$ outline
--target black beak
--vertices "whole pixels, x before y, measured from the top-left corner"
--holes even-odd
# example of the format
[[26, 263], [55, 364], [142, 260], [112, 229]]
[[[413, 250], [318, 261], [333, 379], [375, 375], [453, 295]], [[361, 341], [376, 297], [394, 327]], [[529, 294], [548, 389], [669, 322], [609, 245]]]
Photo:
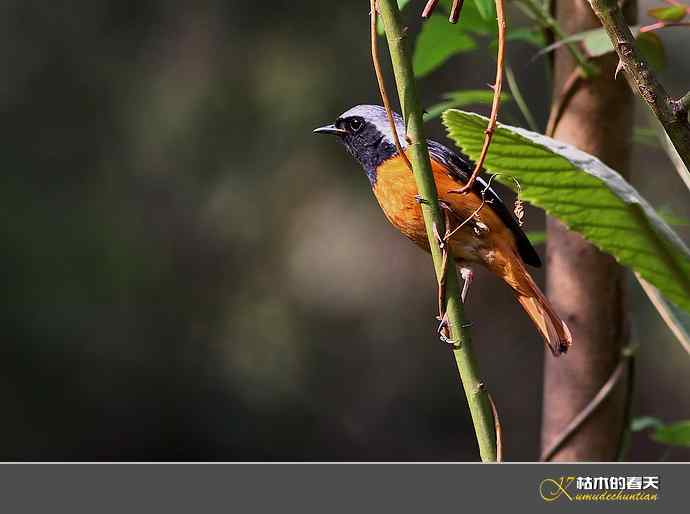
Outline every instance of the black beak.
[[330, 124], [325, 126], [314, 129], [312, 133], [320, 134], [343, 135], [347, 133], [344, 129], [337, 128], [334, 124]]

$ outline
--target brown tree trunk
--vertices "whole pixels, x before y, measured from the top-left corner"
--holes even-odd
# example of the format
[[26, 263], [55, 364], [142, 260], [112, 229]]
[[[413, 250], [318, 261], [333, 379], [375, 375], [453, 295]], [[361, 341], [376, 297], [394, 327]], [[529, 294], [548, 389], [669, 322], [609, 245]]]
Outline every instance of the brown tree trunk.
[[[613, 258], [600, 252], [579, 235], [569, 231], [558, 221], [550, 218], [547, 223], [547, 289], [549, 298], [571, 328], [574, 342], [568, 355], [555, 359], [549, 354], [545, 357], [542, 432], [542, 452], [550, 447], [568, 425], [590, 402], [614, 371], [621, 357], [621, 350], [628, 341], [623, 289], [624, 274]], [[633, 120], [633, 97], [623, 76], [613, 80], [617, 59], [613, 53], [596, 61], [601, 73], [595, 79], [579, 80], [555, 130], [554, 137], [597, 156], [610, 166], [626, 176], [628, 169]], [[609, 396], [552, 458], [561, 461], [615, 461], [624, 427], [627, 376], [623, 376]], [[588, 3], [581, 0], [557, 0], [556, 16], [563, 29], [569, 34], [600, 26]], [[554, 98], [558, 97], [575, 69], [575, 62], [565, 48], [560, 48], [554, 57]], [[635, 12], [637, 3], [629, 0], [626, 8]]]

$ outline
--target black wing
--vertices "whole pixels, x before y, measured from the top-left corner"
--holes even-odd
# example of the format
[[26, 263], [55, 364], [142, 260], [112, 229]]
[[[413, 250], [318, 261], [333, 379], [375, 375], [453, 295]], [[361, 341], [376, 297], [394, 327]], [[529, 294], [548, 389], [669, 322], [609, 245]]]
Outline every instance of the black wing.
[[[499, 217], [514, 234], [519, 255], [525, 263], [535, 267], [541, 267], [541, 259], [511, 212], [502, 201], [498, 195], [480, 175], [473, 185], [473, 189], [479, 196], [483, 193], [488, 205]], [[438, 142], [431, 140], [427, 140], [429, 152], [433, 159], [445, 165], [454, 176], [462, 183], [467, 183], [474, 168], [475, 164], [469, 157], [461, 153], [456, 153]]]

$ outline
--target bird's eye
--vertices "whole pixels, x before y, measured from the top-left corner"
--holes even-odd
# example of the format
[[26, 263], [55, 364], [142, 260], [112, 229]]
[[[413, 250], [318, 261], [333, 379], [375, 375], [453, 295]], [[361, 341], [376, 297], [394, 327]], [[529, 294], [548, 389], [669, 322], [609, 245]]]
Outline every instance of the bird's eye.
[[359, 118], [351, 118], [348, 123], [350, 129], [353, 133], [357, 132], [362, 128], [363, 124], [362, 120]]

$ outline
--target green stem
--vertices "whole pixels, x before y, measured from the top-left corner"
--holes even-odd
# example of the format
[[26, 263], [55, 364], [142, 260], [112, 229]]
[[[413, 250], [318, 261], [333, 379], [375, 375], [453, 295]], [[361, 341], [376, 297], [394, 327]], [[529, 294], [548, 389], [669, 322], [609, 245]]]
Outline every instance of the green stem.
[[[418, 191], [423, 200], [421, 205], [437, 278], [443, 279], [443, 255], [434, 234], [434, 223], [439, 229], [439, 233], [443, 234], [444, 220], [439, 206], [424, 132], [422, 111], [418, 99], [410, 55], [406, 48], [405, 31], [401, 25], [399, 11], [396, 0], [379, 0], [379, 8], [384, 25], [392, 62], [399, 97], [406, 126], [406, 133], [409, 143], [408, 152], [413, 168]], [[452, 263], [445, 269], [445, 307], [452, 339], [455, 343], [454, 356], [467, 399], [474, 426], [482, 461], [495, 461], [497, 457], [495, 427], [490, 403], [487, 392], [479, 377], [477, 364], [472, 352], [469, 328], [465, 322], [456, 269]], [[455, 263], [450, 254], [447, 262]]]
[[535, 132], [540, 132], [539, 127], [526, 102], [522, 94], [512, 69], [510, 66], [506, 66], [506, 70], [505, 70], [507, 82], [512, 95], [516, 102], [522, 114], [530, 129]]

